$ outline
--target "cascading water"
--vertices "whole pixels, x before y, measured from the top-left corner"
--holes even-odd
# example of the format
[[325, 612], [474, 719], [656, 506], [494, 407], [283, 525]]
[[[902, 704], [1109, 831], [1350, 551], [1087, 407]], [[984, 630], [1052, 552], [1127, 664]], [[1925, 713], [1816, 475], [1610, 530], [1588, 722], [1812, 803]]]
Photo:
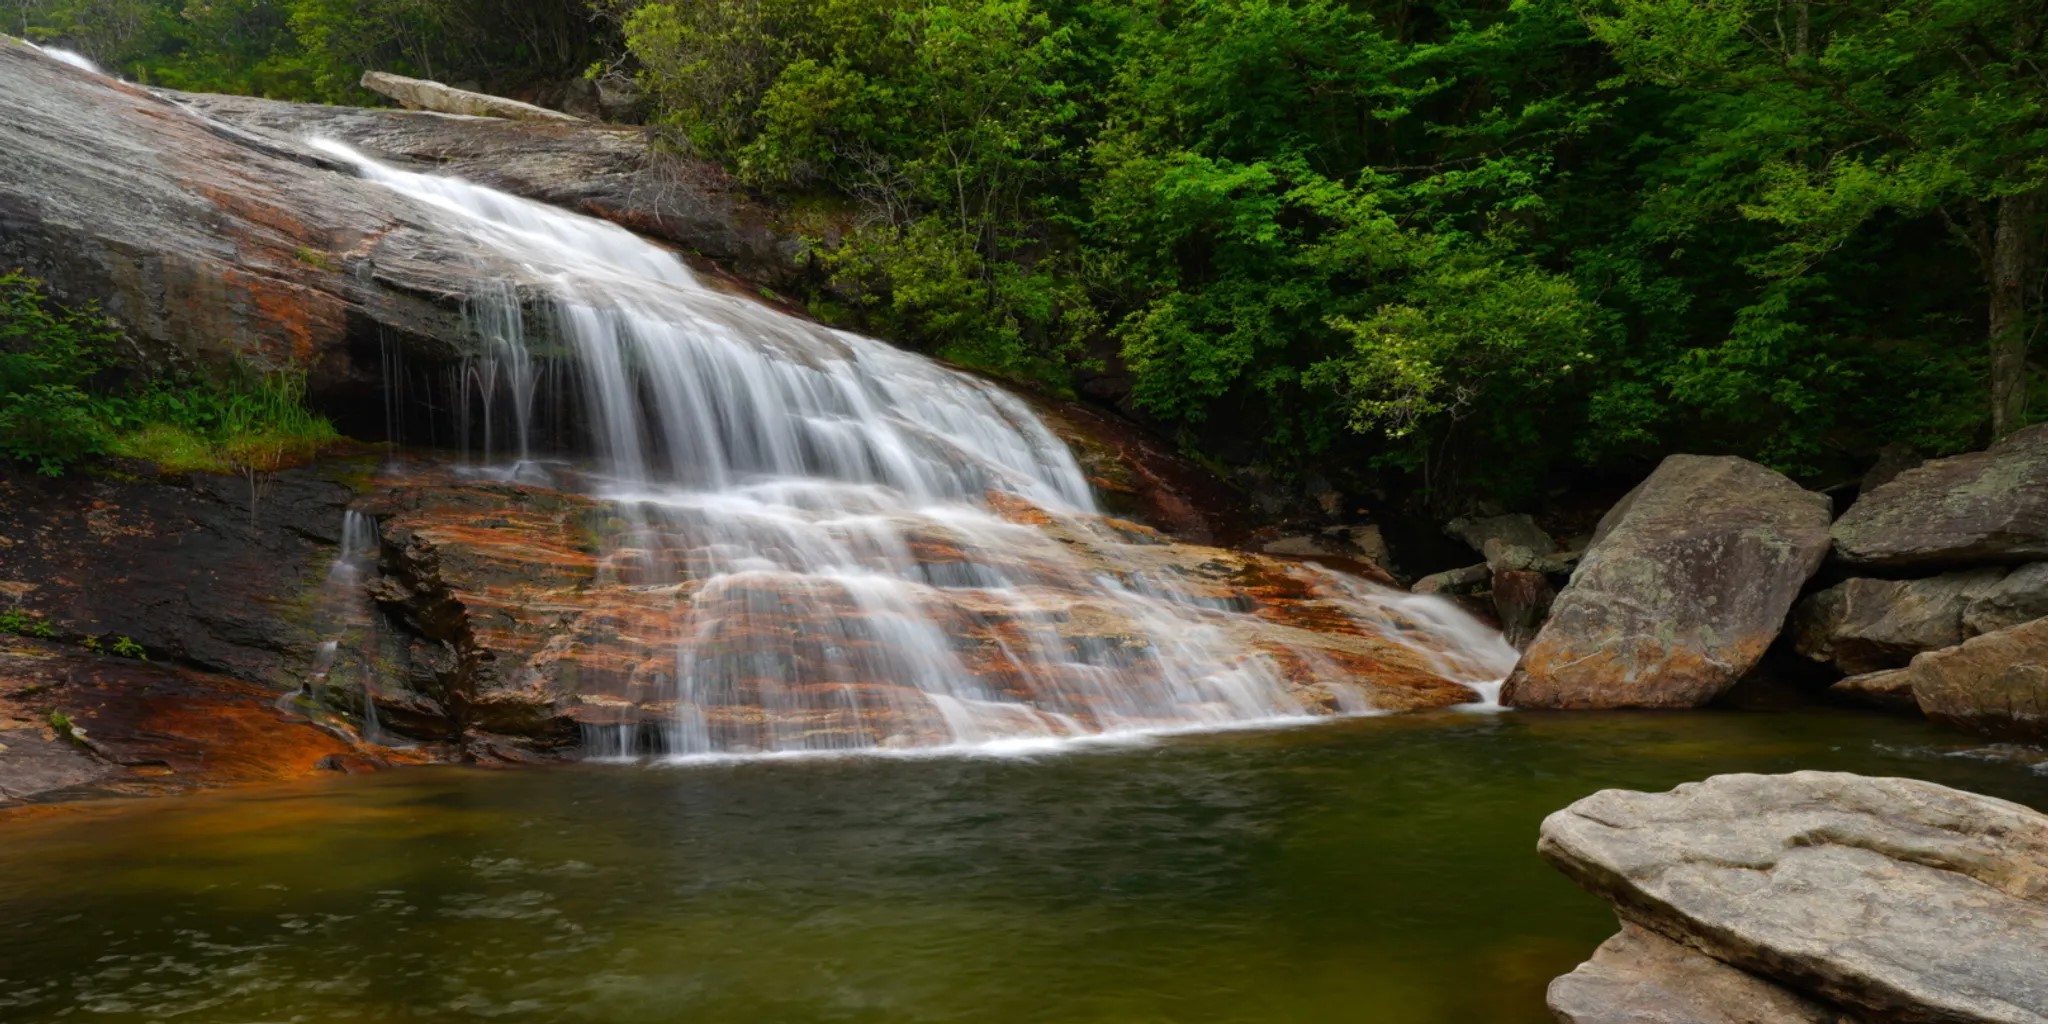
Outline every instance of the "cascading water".
[[[374, 621], [361, 585], [377, 561], [378, 529], [374, 519], [354, 509], [344, 511], [339, 548], [321, 588], [315, 613], [318, 628], [331, 638], [320, 643], [316, 649], [309, 687], [327, 687], [342, 659], [341, 638], [349, 632], [369, 626]], [[378, 740], [380, 731], [376, 710], [374, 684], [366, 672], [363, 682], [363, 704], [361, 714], [361, 734], [367, 740]]]
[[[600, 467], [583, 486], [615, 507], [621, 524], [603, 540], [603, 571], [663, 608], [675, 655], [632, 678], [633, 701], [659, 711], [660, 726], [586, 724], [586, 740], [597, 752], [745, 753], [963, 744], [1266, 721], [1309, 714], [1283, 663], [1309, 666], [1346, 711], [1371, 711], [1370, 699], [1319, 653], [1249, 639], [1264, 624], [1239, 602], [1155, 557], [1160, 543], [1103, 519], [1073, 454], [1021, 400], [994, 386], [877, 341], [807, 322], [700, 284], [675, 256], [615, 226], [449, 178], [398, 171], [324, 141], [368, 178], [409, 196], [549, 284], [544, 295], [517, 296], [509, 287], [477, 288], [470, 314], [487, 346], [463, 371], [464, 408], [476, 407], [488, 459], [526, 458], [542, 365], [556, 362], [576, 379]], [[1298, 568], [1343, 617], [1422, 653], [1441, 677], [1481, 686], [1500, 679], [1515, 658], [1504, 642], [1453, 607], [1310, 567]]]
[[92, 60], [74, 51], [57, 47], [46, 46], [30, 42], [28, 46], [57, 61], [94, 74], [106, 74], [103, 70]]

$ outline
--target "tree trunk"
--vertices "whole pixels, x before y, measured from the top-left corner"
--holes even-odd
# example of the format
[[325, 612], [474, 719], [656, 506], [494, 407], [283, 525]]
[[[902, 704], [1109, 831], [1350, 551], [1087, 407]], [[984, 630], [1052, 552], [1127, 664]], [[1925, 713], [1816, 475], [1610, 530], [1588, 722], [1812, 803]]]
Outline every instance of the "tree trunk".
[[1999, 203], [1989, 270], [1989, 324], [1993, 437], [2001, 438], [2023, 424], [2028, 396], [2027, 352], [2034, 325], [2033, 291], [2041, 269], [2044, 191], [2038, 190], [2005, 198]]

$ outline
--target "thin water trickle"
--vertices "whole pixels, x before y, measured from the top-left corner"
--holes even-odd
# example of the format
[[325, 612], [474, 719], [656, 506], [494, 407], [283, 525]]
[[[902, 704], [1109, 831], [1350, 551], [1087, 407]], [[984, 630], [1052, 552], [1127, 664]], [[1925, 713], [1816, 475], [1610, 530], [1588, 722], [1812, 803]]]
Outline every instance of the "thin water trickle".
[[[307, 687], [314, 692], [329, 685], [343, 658], [342, 638], [370, 628], [374, 621], [362, 584], [376, 564], [379, 535], [376, 519], [352, 508], [344, 512], [339, 547], [317, 597], [315, 616], [318, 630], [329, 638], [318, 643]], [[365, 741], [380, 742], [381, 732], [375, 702], [375, 685], [370, 673], [364, 672], [361, 679], [362, 697], [360, 732]]]
[[[1105, 524], [1075, 456], [1020, 399], [988, 383], [869, 338], [821, 326], [703, 286], [674, 255], [616, 226], [449, 178], [391, 169], [330, 141], [318, 143], [372, 180], [405, 194], [547, 286], [537, 295], [495, 281], [473, 290], [468, 319], [484, 341], [457, 381], [471, 451], [492, 462], [529, 459], [538, 386], [545, 371], [573, 377], [603, 469], [585, 487], [613, 504], [624, 526], [604, 541], [603, 572], [649, 592], [676, 593], [673, 665], [648, 675], [666, 726], [585, 726], [593, 753], [693, 755], [968, 745], [1143, 730], [1219, 727], [1309, 716], [1273, 651], [1247, 648], [1253, 614], [1202, 592]], [[1342, 574], [1300, 566], [1321, 599], [1387, 640], [1425, 652], [1441, 677], [1482, 687], [1504, 676], [1515, 655], [1499, 637], [1445, 601], [1404, 595]], [[1370, 713], [1371, 700], [1330, 665], [1328, 682], [1341, 712]], [[987, 649], [963, 650], [962, 636], [992, 635]], [[1105, 625], [1082, 637], [1071, 627], [1078, 618]], [[1286, 651], [1297, 662], [1318, 664], [1315, 651]]]

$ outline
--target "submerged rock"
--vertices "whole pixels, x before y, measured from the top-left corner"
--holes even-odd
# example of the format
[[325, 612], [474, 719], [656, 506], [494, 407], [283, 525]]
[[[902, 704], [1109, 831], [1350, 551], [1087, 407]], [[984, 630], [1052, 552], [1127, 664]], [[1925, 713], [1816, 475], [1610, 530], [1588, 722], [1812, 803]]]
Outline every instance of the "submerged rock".
[[[1902, 1024], [2041, 1024], [2048, 1021], [2048, 816], [2019, 805], [1918, 781], [1808, 771], [1779, 776], [1723, 775], [1658, 794], [1607, 790], [1581, 800], [1544, 821], [1538, 851], [1583, 888], [1612, 902], [1622, 919], [1809, 1000], [1867, 1019]], [[1639, 988], [1614, 983], [1617, 955], [1552, 993], [1575, 1001], [1596, 990], [1621, 998], [1642, 998], [1662, 991], [1654, 982]], [[1752, 987], [1713, 971], [1733, 998]], [[1640, 1016], [1592, 1016], [1589, 1020], [1658, 1020], [1645, 1005]], [[1796, 1016], [1691, 1019], [1811, 1020]]]
[[2048, 740], [2048, 619], [2039, 619], [1976, 637], [1957, 646], [1920, 655], [1905, 669], [1916, 702], [1927, 716], [2004, 738]]
[[1853, 566], [1908, 568], [1973, 564], [2011, 564], [2048, 558], [2048, 423], [2017, 431], [1986, 450], [1932, 461], [1910, 469], [1862, 496], [1832, 528], [1835, 555]]
[[1828, 551], [1828, 499], [1800, 488], [1781, 474], [1735, 457], [1678, 456], [1668, 458], [1603, 519], [1590, 548], [1503, 691], [1502, 702], [1519, 707], [1699, 707], [1727, 690], [1755, 665], [1781, 629], [1791, 604]]

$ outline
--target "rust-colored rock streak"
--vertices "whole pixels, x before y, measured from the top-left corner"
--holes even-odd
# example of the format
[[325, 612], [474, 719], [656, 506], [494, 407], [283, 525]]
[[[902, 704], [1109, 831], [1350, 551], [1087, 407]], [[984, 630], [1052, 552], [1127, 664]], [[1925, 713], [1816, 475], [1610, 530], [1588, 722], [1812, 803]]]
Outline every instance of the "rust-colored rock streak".
[[224, 785], [276, 781], [326, 773], [370, 770], [385, 764], [424, 761], [426, 752], [392, 750], [356, 742], [339, 726], [320, 727], [308, 715], [282, 706], [278, 691], [224, 676], [87, 652], [60, 644], [19, 638], [0, 638], [0, 802], [67, 796], [142, 795]]
[[[1118, 520], [1053, 516], [1012, 496], [992, 495], [985, 521], [904, 523], [908, 607], [897, 607], [842, 581], [762, 572], [701, 576], [691, 566], [710, 557], [685, 518], [544, 487], [412, 477], [387, 479], [366, 509], [382, 521], [383, 574], [370, 588], [387, 617], [405, 624], [404, 687], [377, 684], [379, 717], [396, 728], [435, 735], [454, 721], [475, 732], [572, 738], [579, 725], [600, 742], [691, 752], [685, 726], [717, 750], [889, 748], [1350, 712], [1419, 710], [1480, 700], [1474, 689], [1502, 671], [1498, 659], [1464, 652], [1443, 605], [1306, 566], [1229, 550], [1173, 543], [1146, 527]], [[1191, 609], [1183, 629], [1215, 632], [1230, 660], [1203, 668], [1220, 677], [1272, 680], [1257, 706], [1232, 706], [1228, 686], [1180, 693], [1172, 638], [1146, 619], [1156, 608], [1106, 595], [1094, 578], [1111, 572], [1132, 580], [1173, 578]], [[956, 680], [903, 678], [903, 649], [890, 649], [891, 631], [921, 620], [943, 639]], [[1016, 585], [975, 585], [996, 572]]]

